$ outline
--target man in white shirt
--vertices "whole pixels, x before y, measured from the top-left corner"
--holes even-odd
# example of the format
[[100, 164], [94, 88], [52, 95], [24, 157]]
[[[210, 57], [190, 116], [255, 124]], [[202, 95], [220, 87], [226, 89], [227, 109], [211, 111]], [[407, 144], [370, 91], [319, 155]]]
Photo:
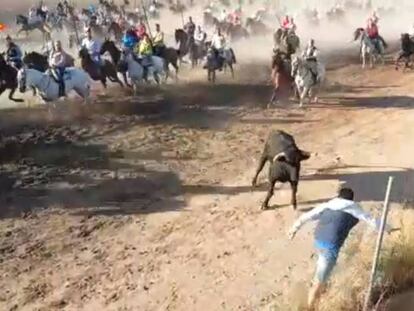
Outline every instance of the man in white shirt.
[[91, 28], [88, 28], [86, 32], [86, 38], [83, 39], [81, 46], [87, 50], [90, 55], [92, 59], [97, 65], [102, 65], [100, 52], [101, 50], [101, 43], [96, 40], [92, 37], [92, 32]]
[[[308, 297], [308, 305], [310, 309], [314, 308], [326, 287], [326, 283], [336, 263], [339, 252], [349, 233], [354, 226], [361, 220], [365, 222], [373, 228], [378, 230], [380, 226], [380, 221], [374, 218], [368, 213], [363, 210], [354, 200], [354, 193], [352, 189], [348, 188], [341, 188], [338, 194], [338, 197], [331, 200], [318, 206], [309, 212], [302, 215], [293, 225], [288, 234], [290, 239], [293, 239], [297, 231], [306, 223], [313, 220], [319, 220], [314, 235], [314, 244], [318, 253], [318, 258], [315, 276]], [[387, 226], [387, 232], [392, 232], [391, 228]]]
[[318, 61], [319, 51], [316, 47], [313, 39], [310, 39], [310, 40], [307, 46], [302, 55], [305, 59], [307, 63], [307, 65], [313, 75], [314, 81], [315, 85], [316, 84], [319, 78], [318, 67]]

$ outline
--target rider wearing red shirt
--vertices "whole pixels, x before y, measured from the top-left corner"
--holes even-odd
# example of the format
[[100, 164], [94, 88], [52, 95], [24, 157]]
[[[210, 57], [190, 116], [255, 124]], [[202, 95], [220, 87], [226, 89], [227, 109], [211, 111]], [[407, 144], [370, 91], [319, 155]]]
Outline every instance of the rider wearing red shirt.
[[289, 29], [291, 27], [291, 23], [290, 19], [288, 15], [286, 15], [283, 19], [281, 23], [282, 28], [287, 29]]
[[379, 35], [379, 32], [378, 27], [375, 22], [371, 19], [368, 21], [368, 25], [366, 29], [368, 35], [370, 39], [377, 39]]

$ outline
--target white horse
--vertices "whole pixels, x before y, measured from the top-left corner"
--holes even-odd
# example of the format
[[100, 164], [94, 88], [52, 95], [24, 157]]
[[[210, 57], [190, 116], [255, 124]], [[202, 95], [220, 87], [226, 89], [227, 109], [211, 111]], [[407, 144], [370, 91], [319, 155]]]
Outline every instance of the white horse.
[[308, 94], [309, 96], [309, 104], [314, 96], [314, 102], [318, 102], [317, 92], [325, 78], [325, 74], [326, 72], [325, 67], [322, 63], [318, 61], [316, 66], [317, 72], [313, 72], [310, 65], [307, 61], [302, 58], [298, 57], [293, 57], [291, 67], [291, 74], [294, 79], [297, 90], [299, 94], [300, 100], [300, 107], [302, 107], [305, 99]]
[[[20, 92], [24, 93], [29, 88], [34, 88], [40, 96], [45, 102], [51, 102], [59, 99], [59, 85], [50, 74], [41, 72], [36, 70], [23, 67], [18, 73], [18, 84]], [[87, 103], [90, 95], [90, 79], [87, 73], [83, 70], [72, 67], [66, 69], [64, 74], [65, 94], [66, 95], [73, 89], [78, 95], [84, 99], [85, 103]]]
[[[129, 52], [124, 51], [122, 54], [118, 65], [125, 68], [133, 84], [134, 92], [136, 93], [139, 83], [143, 82], [144, 78], [144, 68], [139, 62], [135, 60], [133, 54]], [[147, 77], [152, 76], [156, 83], [159, 84], [160, 80], [159, 76], [163, 74], [166, 78], [165, 64], [163, 59], [157, 56], [151, 56], [152, 65], [148, 67]]]
[[379, 59], [383, 65], [385, 63], [384, 58], [384, 53], [385, 49], [382, 41], [378, 39], [377, 48], [373, 41], [369, 37], [366, 31], [362, 28], [358, 28], [354, 34], [354, 41], [360, 39], [361, 44], [360, 49], [361, 56], [362, 62], [362, 68], [365, 68], [367, 59], [369, 56], [370, 60], [370, 67], [373, 68], [375, 62]]

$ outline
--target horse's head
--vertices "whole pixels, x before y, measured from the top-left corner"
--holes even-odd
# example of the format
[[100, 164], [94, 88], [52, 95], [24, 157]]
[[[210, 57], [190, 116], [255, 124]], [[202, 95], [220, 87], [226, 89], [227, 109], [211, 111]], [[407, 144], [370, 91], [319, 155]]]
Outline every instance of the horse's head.
[[410, 35], [407, 33], [402, 33], [401, 36], [401, 41], [404, 42], [408, 42], [406, 41], [410, 40]]
[[175, 32], [175, 39], [176, 43], [182, 43], [180, 42], [185, 41], [185, 38], [186, 34], [183, 29], [176, 29]]
[[363, 36], [364, 30], [364, 29], [360, 27], [361, 28], [357, 28], [354, 32], [354, 41], [358, 40], [359, 38]]
[[78, 56], [80, 57], [78, 58], [84, 59], [88, 59], [90, 58], [88, 50], [86, 48], [82, 47], [79, 51]]

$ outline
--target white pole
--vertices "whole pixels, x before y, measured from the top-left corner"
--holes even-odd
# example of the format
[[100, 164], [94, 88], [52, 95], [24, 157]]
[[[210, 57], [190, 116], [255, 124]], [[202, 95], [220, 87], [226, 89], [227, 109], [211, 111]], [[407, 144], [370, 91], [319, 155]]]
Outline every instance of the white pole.
[[376, 245], [371, 272], [369, 285], [367, 293], [365, 299], [364, 307], [363, 311], [368, 311], [371, 301], [372, 290], [374, 281], [380, 253], [384, 234], [385, 227], [387, 219], [389, 207], [389, 198], [394, 177], [390, 176], [388, 180], [388, 183], [383, 207], [383, 211], [381, 219], [380, 230], [379, 229]]

